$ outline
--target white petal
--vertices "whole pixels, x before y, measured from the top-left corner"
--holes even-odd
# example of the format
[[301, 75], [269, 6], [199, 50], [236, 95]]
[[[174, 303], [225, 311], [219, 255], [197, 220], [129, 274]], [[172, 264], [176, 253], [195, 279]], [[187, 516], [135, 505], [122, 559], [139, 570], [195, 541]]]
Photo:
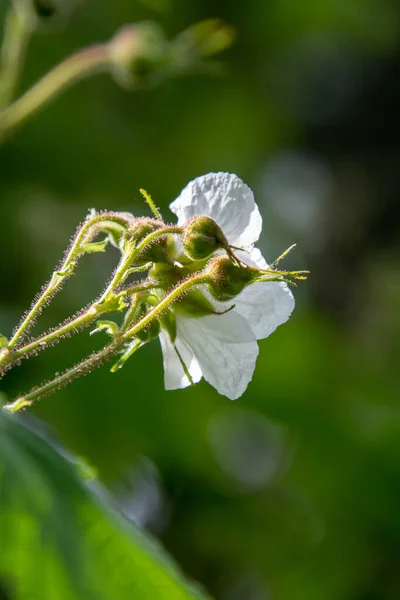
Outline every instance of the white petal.
[[179, 337], [184, 340], [193, 351], [197, 359], [204, 377], [218, 392], [232, 400], [239, 398], [244, 392], [253, 375], [259, 350], [253, 334], [248, 323], [237, 313], [232, 311], [223, 315], [214, 315], [193, 319], [177, 316], [177, 329]]
[[178, 225], [186, 224], [195, 215], [207, 215], [214, 219], [221, 228], [229, 243], [236, 246], [243, 247], [250, 246], [256, 242], [260, 236], [262, 225], [262, 219], [250, 188], [236, 175], [227, 173], [211, 173], [195, 179], [187, 185], [176, 200], [170, 204], [171, 211], [178, 216]]
[[233, 312], [237, 312], [243, 316], [249, 323], [252, 330], [257, 339], [262, 339], [268, 336], [280, 325], [288, 320], [294, 308], [295, 303], [293, 295], [287, 285], [283, 282], [264, 282], [253, 284], [244, 289], [242, 293], [234, 299], [235, 307]]
[[[189, 386], [191, 383], [186, 375], [176, 350], [170, 339], [169, 334], [162, 329], [159, 336], [162, 349], [163, 357], [165, 389], [169, 390], [174, 389], [180, 389]], [[191, 376], [194, 383], [200, 381], [202, 374], [200, 367], [192, 351], [185, 342], [177, 337], [175, 341], [175, 345]]]
[[[288, 320], [294, 308], [295, 304], [294, 298], [287, 284], [283, 282], [264, 282], [260, 283], [255, 283], [245, 288], [233, 301], [235, 304], [235, 310], [245, 318], [249, 323], [257, 339], [262, 339], [269, 336], [277, 327]], [[235, 253], [245, 262], [251, 265], [266, 269], [268, 266], [259, 249], [253, 248], [250, 253], [239, 252]]]

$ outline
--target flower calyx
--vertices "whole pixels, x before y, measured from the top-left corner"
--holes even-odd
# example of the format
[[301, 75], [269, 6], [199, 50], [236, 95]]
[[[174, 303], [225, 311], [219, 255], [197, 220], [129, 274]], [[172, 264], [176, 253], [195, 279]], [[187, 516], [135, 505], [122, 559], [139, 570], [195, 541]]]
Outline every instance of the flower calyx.
[[[142, 265], [146, 263], [170, 263], [171, 261], [168, 250], [168, 244], [167, 235], [157, 238], [144, 247], [142, 251], [135, 257], [135, 265]], [[161, 221], [150, 218], [137, 219], [129, 229], [125, 237], [124, 244], [125, 251], [127, 244], [133, 244], [136, 249], [145, 239], [149, 235], [164, 228], [166, 224]]]
[[235, 263], [227, 256], [219, 256], [212, 259], [208, 264], [206, 270], [209, 276], [209, 280], [208, 284], [209, 290], [213, 298], [219, 302], [223, 302], [231, 300], [243, 291], [246, 286], [256, 281], [260, 275], [260, 271], [256, 268]]
[[219, 226], [211, 217], [203, 215], [195, 215], [188, 223], [185, 227], [182, 239], [184, 250], [189, 258], [196, 261], [207, 259], [217, 251], [222, 249], [226, 251], [231, 260], [239, 265], [239, 261], [232, 252], [232, 248], [229, 244], [222, 230]]
[[242, 262], [238, 264], [234, 262], [227, 256], [219, 256], [212, 259], [208, 264], [206, 270], [209, 277], [208, 285], [210, 293], [215, 300], [222, 302], [231, 300], [241, 293], [247, 286], [254, 283], [269, 282], [275, 281], [282, 282], [296, 286], [295, 280], [305, 280], [309, 271], [285, 271], [277, 270], [273, 267], [289, 252], [285, 251], [273, 264], [265, 269], [261, 269], [253, 266], [247, 265]]

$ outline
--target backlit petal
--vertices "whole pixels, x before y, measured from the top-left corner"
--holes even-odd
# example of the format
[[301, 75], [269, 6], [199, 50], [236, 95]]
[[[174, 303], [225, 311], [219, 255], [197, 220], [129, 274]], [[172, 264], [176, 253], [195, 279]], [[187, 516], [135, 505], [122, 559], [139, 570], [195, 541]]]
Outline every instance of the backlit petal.
[[193, 319], [177, 317], [177, 328], [178, 336], [185, 341], [193, 351], [197, 359], [204, 377], [218, 392], [232, 400], [239, 398], [244, 392], [253, 375], [259, 349], [249, 325], [243, 317], [232, 311], [223, 315], [214, 315]]
[[196, 215], [206, 215], [214, 219], [221, 228], [229, 243], [236, 246], [247, 247], [255, 243], [260, 236], [262, 225], [262, 219], [250, 188], [236, 175], [227, 173], [211, 173], [197, 178], [189, 183], [174, 202], [170, 203], [170, 209], [178, 216], [178, 225], [183, 225]]
[[192, 351], [185, 342], [177, 337], [175, 344], [176, 348], [173, 345], [167, 332], [162, 330], [159, 336], [162, 349], [164, 370], [164, 379], [166, 390], [179, 389], [189, 386], [191, 383], [184, 370], [176, 350], [177, 349], [189, 372], [195, 384], [201, 379], [202, 375], [200, 367]]
[[[257, 339], [262, 339], [268, 336], [280, 325], [288, 320], [294, 308], [295, 304], [294, 298], [287, 284], [283, 282], [264, 282], [260, 283], [255, 283], [245, 288], [234, 300], [235, 306], [234, 310], [243, 316], [249, 323]], [[248, 264], [263, 269], [267, 269], [268, 265], [258, 248], [253, 248], [249, 253], [237, 252], [238, 257]]]

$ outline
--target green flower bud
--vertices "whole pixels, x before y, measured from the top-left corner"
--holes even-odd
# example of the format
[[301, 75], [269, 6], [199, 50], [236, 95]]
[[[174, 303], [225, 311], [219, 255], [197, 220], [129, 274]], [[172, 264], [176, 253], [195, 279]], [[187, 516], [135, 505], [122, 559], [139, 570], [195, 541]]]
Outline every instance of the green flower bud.
[[231, 300], [241, 293], [246, 286], [260, 279], [260, 270], [249, 266], [236, 265], [228, 256], [220, 256], [211, 260], [206, 270], [210, 276], [209, 286], [209, 290], [212, 296], [218, 301], [222, 302]]
[[[168, 246], [167, 236], [163, 236], [151, 243], [137, 258], [135, 264], [144, 264], [148, 262], [163, 263], [167, 263], [171, 262]], [[130, 227], [126, 237], [128, 243], [133, 241], [137, 247], [147, 236], [155, 231], [166, 226], [163, 222], [148, 218], [137, 219], [134, 224]]]
[[163, 32], [157, 23], [145, 22], [139, 24], [126, 26], [116, 33], [110, 44], [111, 58], [114, 76], [118, 83], [127, 89], [135, 89], [153, 85], [159, 82], [164, 76], [164, 67], [168, 59], [168, 45]]
[[[204, 294], [199, 290], [192, 290], [176, 301], [173, 306], [174, 311], [189, 317], [195, 318], [215, 314], [215, 309], [212, 304]], [[159, 287], [167, 292], [180, 283], [192, 274], [188, 269], [183, 268], [173, 265], [157, 264], [152, 267], [150, 273], [150, 277], [157, 281]]]
[[213, 219], [207, 216], [194, 216], [185, 227], [182, 240], [184, 249], [187, 255], [193, 260], [202, 260], [207, 258], [213, 254], [217, 249], [225, 249], [229, 250], [229, 245], [221, 229]]

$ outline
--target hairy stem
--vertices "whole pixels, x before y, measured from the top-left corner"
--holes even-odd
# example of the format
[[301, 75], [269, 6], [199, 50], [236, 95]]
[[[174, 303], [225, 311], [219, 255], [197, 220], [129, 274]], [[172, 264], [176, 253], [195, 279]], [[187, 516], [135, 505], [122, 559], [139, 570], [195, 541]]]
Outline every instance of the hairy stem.
[[16, 412], [21, 409], [32, 405], [34, 401], [57, 390], [83, 375], [88, 373], [100, 365], [114, 356], [119, 349], [128, 341], [132, 340], [139, 332], [156, 319], [183, 294], [199, 285], [208, 283], [209, 279], [208, 275], [200, 274], [189, 279], [178, 285], [156, 306], [152, 309], [140, 320], [132, 327], [125, 331], [123, 327], [112, 341], [100, 351], [93, 354], [89, 357], [50, 381], [33, 389], [25, 395], [21, 396], [11, 403], [4, 407], [11, 412]]
[[99, 351], [93, 354], [73, 367], [44, 384], [33, 389], [25, 395], [18, 398], [12, 403], [5, 405], [5, 409], [11, 412], [15, 412], [32, 405], [34, 401], [55, 391], [67, 385], [74, 380], [90, 372], [101, 365], [106, 361], [112, 358], [119, 347], [120, 342], [114, 341], [109, 344]]
[[[45, 304], [59, 287], [67, 275], [60, 279], [57, 273], [65, 271], [76, 261], [88, 236], [92, 227], [113, 223], [124, 222], [119, 216], [104, 213], [90, 218], [83, 224], [58, 272], [55, 273], [14, 334], [7, 347], [0, 350], [0, 375], [10, 368], [22, 358], [28, 356], [33, 352], [44, 349], [67, 334], [72, 333], [93, 322], [102, 312], [108, 312], [107, 301], [117, 288], [122, 284], [134, 261], [147, 247], [157, 239], [168, 234], [181, 233], [181, 228], [177, 226], [169, 226], [155, 231], [146, 236], [140, 244], [122, 256], [119, 264], [109, 284], [99, 299], [92, 304], [84, 313], [62, 325], [19, 348], [14, 347], [24, 334], [26, 334]], [[145, 282], [139, 284], [135, 284], [115, 295], [115, 301], [118, 297], [122, 299], [138, 292], [156, 286], [155, 282]]]
[[[28, 333], [36, 318], [41, 312], [43, 308], [50, 299], [72, 273], [72, 269], [75, 265], [77, 260], [82, 254], [83, 246], [85, 241], [91, 234], [91, 228], [98, 227], [101, 232], [101, 225], [104, 227], [109, 223], [123, 227], [127, 226], [126, 220], [116, 215], [103, 213], [88, 218], [78, 229], [78, 233], [75, 238], [67, 254], [59, 268], [58, 271], [54, 272], [50, 280], [44, 287], [37, 299], [34, 302], [32, 306], [15, 331], [6, 349], [11, 352], [22, 337]], [[0, 367], [5, 360], [8, 353], [4, 352], [2, 357], [0, 353]]]
[[22, 123], [68, 87], [86, 77], [108, 69], [110, 62], [109, 42], [92, 46], [74, 53], [50, 71], [20, 98], [0, 113], [0, 142], [9, 131]]
[[[102, 314], [108, 312], [108, 307], [102, 309], [101, 305], [94, 303], [81, 314], [74, 318], [57, 327], [48, 333], [44, 334], [21, 347], [17, 348], [5, 355], [2, 362], [0, 354], [0, 377], [6, 371], [11, 368], [22, 359], [28, 357], [38, 351], [48, 348], [55, 342], [59, 341], [64, 337], [76, 333], [94, 322]], [[129, 290], [124, 290], [118, 294], [116, 294], [116, 298], [125, 298], [138, 292], [153, 288], [155, 287], [153, 282], [145, 282], [130, 286]]]
[[167, 226], [154, 231], [147, 235], [138, 245], [133, 247], [132, 250], [122, 257], [113, 277], [110, 283], [103, 293], [100, 301], [107, 298], [108, 295], [119, 285], [123, 283], [129, 273], [130, 268], [134, 262], [146, 248], [150, 246], [153, 242], [162, 237], [169, 234], [180, 234], [182, 231], [182, 227], [176, 226]]
[[150, 311], [132, 327], [122, 334], [122, 340], [126, 341], [135, 336], [140, 331], [149, 325], [154, 319], [159, 317], [162, 313], [180, 297], [195, 287], [202, 284], [207, 284], [209, 281], [209, 276], [202, 273], [202, 274], [194, 276], [179, 284], [162, 300]]

